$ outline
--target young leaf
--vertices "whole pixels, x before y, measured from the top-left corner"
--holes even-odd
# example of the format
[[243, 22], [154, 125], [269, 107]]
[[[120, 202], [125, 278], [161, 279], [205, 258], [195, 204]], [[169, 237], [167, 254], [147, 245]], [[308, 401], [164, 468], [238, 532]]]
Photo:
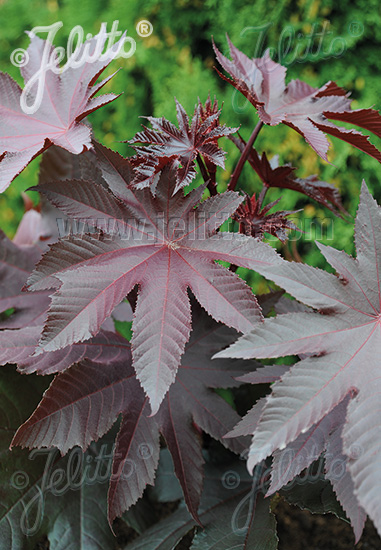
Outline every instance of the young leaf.
[[189, 119], [182, 105], [176, 100], [178, 128], [164, 118], [146, 117], [154, 129], [149, 129], [143, 126], [144, 131], [137, 134], [133, 139], [128, 142], [135, 149], [138, 154], [133, 163], [136, 168], [136, 175], [133, 181], [137, 188], [141, 188], [151, 186], [152, 191], [155, 191], [158, 175], [165, 166], [174, 162], [177, 168], [177, 179], [174, 193], [191, 182], [197, 174], [194, 165], [198, 154], [202, 155], [210, 165], [224, 167], [225, 152], [217, 146], [218, 139], [236, 132], [238, 128], [229, 128], [224, 125], [220, 125], [218, 121], [220, 112], [207, 105], [205, 109], [200, 102], [196, 105], [191, 124], [189, 127]]
[[300, 133], [321, 158], [328, 161], [327, 152], [330, 145], [324, 133], [337, 137], [363, 151], [381, 162], [381, 152], [359, 131], [336, 126], [329, 119], [352, 123], [372, 132], [381, 138], [381, 117], [377, 110], [367, 109], [351, 110], [351, 101], [344, 90], [331, 81], [320, 88], [314, 88], [299, 80], [292, 80], [286, 87], [285, 80], [287, 69], [271, 59], [268, 49], [262, 58], [249, 58], [235, 47], [227, 36], [232, 60], [227, 58], [214, 46], [217, 59], [223, 68], [232, 76], [233, 81], [219, 73], [222, 78], [230, 83], [246, 97], [257, 110], [260, 118], [266, 124], [273, 126], [282, 122]]
[[[58, 74], [49, 69], [46, 73], [41, 104], [35, 113], [28, 114], [21, 108], [20, 101], [22, 90], [10, 76], [4, 73], [0, 73], [0, 113], [2, 121], [0, 140], [0, 192], [4, 191], [29, 162], [53, 143], [76, 155], [91, 147], [91, 129], [80, 121], [93, 111], [117, 98], [114, 93], [94, 98], [95, 93], [107, 82], [109, 78], [94, 86], [96, 80], [118, 52], [123, 42], [123, 36], [113, 47], [108, 56], [92, 62], [84, 62], [82, 66], [70, 67]], [[47, 49], [49, 60], [54, 56], [53, 46], [30, 32], [29, 36], [31, 41], [27, 51], [29, 61], [21, 70], [25, 85], [35, 76], [40, 68], [45, 49]], [[103, 48], [106, 42], [105, 23], [99, 35], [85, 42], [80, 48], [76, 57], [78, 60], [86, 51], [93, 56], [97, 51], [97, 40]], [[38, 92], [37, 81], [28, 92], [28, 103], [36, 101]]]
[[55, 205], [74, 218], [86, 218], [104, 231], [98, 238], [89, 235], [82, 238], [71, 237], [52, 246], [29, 279], [30, 288], [34, 290], [60, 286], [53, 296], [46, 326], [40, 344], [40, 350], [52, 351], [89, 338], [97, 332], [105, 318], [110, 315], [114, 307], [139, 283], [139, 294], [133, 324], [132, 350], [135, 370], [150, 401], [152, 412], [156, 413], [169, 387], [173, 383], [184, 347], [189, 337], [191, 317], [187, 288], [191, 289], [197, 299], [212, 317], [244, 333], [262, 320], [260, 309], [251, 290], [239, 277], [214, 261], [218, 259], [263, 272], [266, 266], [278, 263], [280, 259], [272, 248], [251, 237], [225, 232], [216, 232], [217, 228], [236, 211], [243, 199], [237, 193], [229, 192], [211, 198], [199, 204], [203, 188], [198, 188], [184, 197], [182, 191], [173, 195], [176, 179], [174, 169], [166, 169], [161, 176], [155, 197], [147, 190], [128, 190], [130, 200], [122, 202], [102, 187], [90, 182], [66, 182], [64, 186], [53, 183], [37, 188]]
[[[264, 151], [261, 158], [253, 147], [247, 160], [260, 178], [265, 186], [293, 190], [303, 194], [311, 198], [329, 209], [338, 216], [341, 214], [347, 215], [348, 214], [342, 205], [340, 195], [338, 189], [334, 186], [326, 182], [320, 180], [316, 175], [312, 175], [306, 178], [297, 178], [294, 174], [295, 168], [290, 165], [279, 166], [278, 161], [278, 156], [274, 156], [269, 162]], [[242, 153], [247, 143], [240, 137], [230, 136], [231, 141], [236, 144]]]
[[243, 337], [229, 349], [216, 355], [222, 357], [251, 357], [266, 358], [304, 353], [313, 354], [295, 365], [274, 385], [265, 405], [260, 421], [255, 430], [249, 457], [250, 468], [267, 456], [289, 444], [325, 416], [347, 396], [351, 396], [342, 433], [343, 446], [342, 453], [348, 457], [348, 469], [359, 502], [381, 532], [381, 508], [378, 496], [381, 486], [381, 476], [376, 452], [380, 444], [379, 430], [378, 399], [380, 388], [378, 368], [381, 345], [380, 334], [381, 304], [380, 257], [381, 211], [363, 183], [360, 203], [355, 226], [356, 259], [330, 247], [319, 245], [320, 249], [341, 278], [319, 271], [319, 280], [317, 284], [317, 271], [307, 266], [285, 263], [282, 269], [269, 269], [268, 276], [281, 285], [296, 298], [321, 309], [320, 313], [293, 313], [266, 320], [262, 327]]
[[269, 214], [269, 212], [281, 199], [275, 200], [262, 208], [261, 200], [256, 198], [254, 193], [252, 197], [246, 196], [246, 200], [244, 204], [240, 205], [234, 217], [235, 220], [240, 223], [240, 232], [254, 237], [259, 239], [263, 239], [264, 233], [268, 233], [276, 237], [282, 242], [286, 242], [288, 237], [287, 230], [299, 230], [297, 226], [290, 220], [286, 217], [295, 213], [290, 211], [279, 211]]

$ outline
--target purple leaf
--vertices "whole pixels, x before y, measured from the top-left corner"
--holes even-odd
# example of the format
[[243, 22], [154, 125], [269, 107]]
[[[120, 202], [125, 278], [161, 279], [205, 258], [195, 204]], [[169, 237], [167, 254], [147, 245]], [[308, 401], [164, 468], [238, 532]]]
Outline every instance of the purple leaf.
[[68, 182], [60, 189], [53, 183], [38, 187], [39, 191], [46, 195], [52, 203], [75, 218], [82, 218], [88, 214], [93, 223], [103, 229], [99, 237], [72, 237], [55, 244], [43, 258], [28, 281], [31, 289], [58, 288], [53, 296], [46, 326], [41, 339], [40, 350], [52, 351], [89, 338], [97, 332], [104, 321], [135, 285], [139, 284], [139, 296], [133, 324], [132, 350], [135, 369], [155, 413], [174, 379], [180, 359], [189, 336], [191, 316], [188, 303], [187, 288], [191, 289], [200, 303], [215, 319], [245, 333], [262, 320], [260, 309], [252, 292], [240, 278], [214, 262], [219, 259], [261, 271], [267, 266], [279, 263], [280, 259], [272, 248], [250, 237], [215, 231], [235, 211], [243, 199], [236, 193], [228, 192], [209, 199], [198, 205], [203, 188], [198, 188], [185, 196], [180, 192], [172, 196], [176, 182], [174, 170], [166, 170], [161, 176], [155, 197], [147, 190], [128, 192], [130, 200], [122, 202], [102, 187], [90, 182]]
[[[381, 210], [369, 193], [364, 182], [355, 227], [356, 259], [340, 251], [322, 245], [318, 246], [329, 262], [338, 272], [339, 278], [302, 265], [285, 262], [283, 268], [269, 270], [268, 276], [281, 285], [295, 297], [315, 307], [320, 307], [320, 312], [285, 314], [265, 321], [262, 326], [243, 337], [229, 349], [220, 353], [215, 357], [251, 357], [266, 358], [305, 353], [311, 355], [293, 366], [272, 388], [272, 393], [267, 399], [260, 421], [256, 427], [249, 457], [249, 467], [278, 450], [284, 448], [322, 419], [349, 394], [351, 398], [342, 431], [342, 453], [348, 457], [348, 471], [353, 483], [353, 490], [359, 502], [381, 532], [381, 509], [378, 498], [381, 482], [377, 450], [380, 444], [379, 397], [380, 387], [378, 367], [381, 350], [380, 327], [381, 310], [380, 253]], [[360, 523], [354, 519], [354, 527], [358, 536]], [[353, 511], [353, 505], [348, 501], [345, 505]], [[320, 281], [315, 285], [317, 272]], [[343, 501], [347, 501], [347, 495], [343, 495]]]

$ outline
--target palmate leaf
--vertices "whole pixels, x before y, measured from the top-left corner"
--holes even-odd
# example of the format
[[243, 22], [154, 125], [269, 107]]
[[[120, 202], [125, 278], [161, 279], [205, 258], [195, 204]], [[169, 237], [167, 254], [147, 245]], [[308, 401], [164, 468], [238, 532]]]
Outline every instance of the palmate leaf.
[[34, 413], [19, 429], [12, 442], [12, 446], [41, 447], [57, 446], [63, 454], [76, 444], [85, 450], [91, 441], [98, 439], [111, 427], [121, 412], [123, 417], [116, 443], [109, 493], [109, 517], [111, 521], [133, 505], [141, 496], [147, 484], [153, 484], [159, 456], [159, 432], [163, 435], [174, 462], [176, 474], [180, 482], [186, 503], [193, 517], [198, 521], [197, 513], [203, 484], [203, 462], [200, 429], [217, 439], [234, 452], [241, 454], [249, 442], [243, 438], [227, 440], [223, 439], [224, 434], [232, 429], [239, 419], [238, 414], [211, 388], [222, 387], [233, 387], [239, 384], [232, 377], [242, 375], [250, 365], [242, 361], [214, 361], [210, 359], [213, 353], [234, 340], [235, 331], [213, 321], [199, 306], [194, 305], [195, 327], [180, 366], [176, 381], [170, 389], [156, 416], [150, 416], [148, 401], [136, 378], [130, 361], [109, 361], [101, 365], [88, 361], [75, 365], [56, 377]]
[[207, 165], [224, 167], [225, 152], [217, 146], [218, 139], [236, 132], [238, 128], [230, 128], [219, 124], [220, 111], [210, 105], [210, 97], [204, 107], [199, 100], [195, 108], [190, 126], [188, 116], [180, 103], [176, 99], [176, 105], [178, 128], [164, 118], [146, 117], [151, 124], [153, 129], [142, 126], [145, 129], [128, 142], [139, 155], [131, 161], [137, 170], [132, 183], [138, 188], [150, 187], [155, 192], [158, 175], [165, 166], [175, 162], [177, 167], [177, 180], [174, 192], [187, 185], [196, 177], [195, 160], [198, 154], [202, 155], [207, 161]]
[[[46, 73], [41, 105], [34, 114], [26, 114], [20, 106], [21, 88], [8, 74], [0, 73], [0, 114], [1, 118], [0, 139], [0, 192], [4, 191], [12, 181], [25, 167], [30, 161], [48, 147], [54, 144], [76, 154], [91, 147], [91, 129], [80, 121], [90, 113], [118, 97], [114, 94], [108, 94], [94, 98], [95, 93], [100, 90], [110, 77], [98, 84], [94, 85], [98, 77], [117, 54], [123, 42], [123, 36], [113, 47], [108, 56], [76, 67], [70, 67], [60, 74], [56, 74], [49, 69]], [[29, 58], [28, 62], [21, 70], [25, 85], [40, 69], [46, 47], [49, 59], [53, 54], [53, 46], [32, 33], [28, 33], [31, 41], [27, 51]], [[107, 38], [105, 24], [103, 24], [103, 33], [85, 42], [78, 51], [77, 60], [81, 57], [85, 51], [94, 56], [97, 51], [97, 39], [103, 48]], [[37, 93], [37, 82], [28, 92], [28, 106], [35, 100]]]
[[[99, 237], [86, 235], [81, 238], [71, 237], [52, 246], [29, 279], [29, 289], [34, 290], [55, 287], [47, 322], [40, 343], [40, 351], [53, 351], [87, 339], [96, 334], [105, 318], [110, 315], [115, 306], [138, 284], [139, 292], [133, 323], [132, 351], [135, 371], [150, 401], [152, 412], [156, 413], [169, 387], [174, 381], [184, 347], [189, 338], [191, 319], [187, 288], [190, 288], [200, 303], [214, 319], [243, 332], [250, 330], [255, 324], [262, 321], [260, 309], [251, 290], [239, 277], [214, 261], [218, 259], [263, 272], [267, 266], [279, 263], [281, 259], [271, 247], [253, 238], [233, 233], [216, 231], [236, 210], [243, 200], [237, 193], [227, 192], [200, 203], [203, 187], [197, 188], [185, 197], [181, 191], [173, 195], [177, 175], [172, 167], [164, 170], [159, 181], [155, 198], [148, 190], [124, 189], [124, 201], [119, 200], [96, 182], [69, 181], [59, 185], [53, 182], [37, 188], [56, 206], [73, 218], [86, 219], [102, 230]], [[119, 170], [115, 177], [121, 180]]]
[[260, 119], [265, 123], [273, 126], [282, 122], [300, 133], [321, 158], [326, 160], [329, 143], [325, 134], [337, 137], [363, 151], [381, 162], [381, 152], [370, 142], [368, 137], [356, 130], [336, 126], [329, 119], [351, 123], [372, 132], [379, 137], [381, 136], [381, 117], [378, 111], [370, 109], [351, 110], [351, 101], [347, 92], [331, 81], [320, 88], [314, 88], [299, 80], [292, 80], [286, 87], [285, 80], [287, 69], [271, 59], [268, 49], [262, 58], [249, 58], [235, 47], [227, 36], [232, 60], [227, 58], [214, 46], [217, 59], [223, 68], [232, 76], [232, 80], [218, 73], [245, 96], [257, 109]]
[[[319, 458], [324, 455], [326, 467], [326, 479], [330, 481], [338, 500], [345, 511], [354, 531], [356, 542], [360, 539], [366, 519], [366, 515], [355, 496], [353, 482], [346, 468], [348, 460], [342, 453], [342, 446], [341, 433], [345, 420], [346, 411], [349, 400], [348, 396], [323, 418], [285, 447], [274, 452], [271, 470], [271, 481], [266, 496], [271, 495], [285, 487], [285, 493], [290, 490], [289, 482], [295, 480], [291, 487], [301, 483], [299, 476], [305, 469], [302, 482], [307, 485], [316, 481], [316, 474], [310, 470]], [[260, 423], [267, 399], [261, 398], [240, 422], [235, 429], [224, 437], [230, 437], [246, 435], [255, 432]], [[286, 366], [274, 365], [261, 368], [254, 372], [237, 379], [253, 383], [269, 383], [280, 379], [289, 370]], [[323, 471], [319, 471], [320, 478], [324, 479]], [[320, 513], [325, 513], [332, 510], [326, 510]], [[317, 500], [316, 505], [321, 501]]]
[[380, 208], [369, 193], [364, 182], [355, 227], [356, 259], [330, 247], [318, 246], [340, 277], [306, 266], [284, 262], [282, 269], [270, 269], [266, 275], [298, 299], [313, 307], [318, 308], [320, 312], [286, 314], [265, 321], [261, 328], [243, 337], [229, 349], [216, 355], [222, 357], [251, 357], [266, 358], [305, 353], [310, 355], [292, 367], [272, 388], [272, 393], [267, 399], [259, 422], [256, 427], [249, 457], [250, 468], [267, 456], [286, 446], [322, 419], [349, 395], [346, 417], [340, 436], [342, 440], [342, 454], [348, 458], [347, 466], [358, 501], [381, 533], [381, 508], [379, 498], [381, 475], [378, 458], [380, 439], [379, 403], [380, 379], [379, 375], [381, 342], [380, 331], [381, 308], [380, 255], [381, 215]]

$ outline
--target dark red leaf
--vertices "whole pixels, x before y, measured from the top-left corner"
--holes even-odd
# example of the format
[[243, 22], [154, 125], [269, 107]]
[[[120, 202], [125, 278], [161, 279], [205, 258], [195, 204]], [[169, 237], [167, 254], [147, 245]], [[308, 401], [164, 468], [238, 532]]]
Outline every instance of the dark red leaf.
[[[339, 216], [340, 214], [348, 215], [341, 202], [341, 198], [338, 189], [329, 183], [319, 180], [318, 176], [312, 175], [306, 178], [299, 178], [294, 175], [295, 168], [290, 165], [279, 166], [277, 155], [268, 161], [265, 151], [261, 157], [253, 147], [247, 160], [266, 186], [284, 189], [290, 189], [303, 194], [315, 200]], [[242, 153], [246, 143], [241, 137], [230, 136], [230, 138]]]

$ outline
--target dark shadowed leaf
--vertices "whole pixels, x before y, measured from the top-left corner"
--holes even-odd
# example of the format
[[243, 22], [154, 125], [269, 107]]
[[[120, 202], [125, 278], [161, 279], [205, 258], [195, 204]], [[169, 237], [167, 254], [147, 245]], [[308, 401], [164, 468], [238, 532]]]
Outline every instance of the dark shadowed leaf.
[[[191, 549], [206, 550], [214, 549], [223, 550], [277, 550], [276, 521], [269, 509], [270, 501], [253, 489], [253, 479], [248, 474], [243, 461], [234, 460], [211, 462], [205, 466], [205, 486], [198, 515], [204, 527], [195, 529], [195, 522], [181, 503], [177, 510], [167, 518], [154, 525], [131, 544], [124, 550], [172, 550], [189, 531], [195, 531]], [[173, 467], [168, 452], [162, 450], [154, 496], [161, 502], [166, 502], [176, 496]], [[174, 486], [172, 493], [168, 493], [167, 485]]]
[[188, 508], [196, 519], [203, 482], [203, 466], [201, 429], [238, 454], [247, 450], [248, 439], [223, 439], [224, 434], [232, 429], [239, 419], [237, 413], [212, 389], [219, 387], [233, 387], [240, 384], [232, 378], [243, 374], [251, 365], [244, 361], [211, 361], [213, 353], [234, 340], [235, 331], [214, 322], [199, 306], [195, 306], [195, 330], [185, 352], [176, 381], [169, 391], [157, 415], [151, 418], [148, 401], [136, 378], [130, 361], [110, 361], [102, 365], [89, 361], [74, 366], [57, 376], [33, 415], [18, 431], [13, 441], [13, 445], [40, 447], [56, 446], [64, 453], [76, 444], [86, 450], [90, 442], [102, 436], [122, 412], [123, 418], [117, 439], [109, 495], [109, 516], [111, 521], [120, 515], [140, 498], [147, 484], [153, 484], [159, 454], [159, 431], [164, 436], [175, 465], [175, 471], [181, 485]]
[[[38, 487], [41, 481], [46, 461], [44, 457], [35, 455], [31, 459], [29, 451], [18, 449], [10, 452], [9, 447], [12, 437], [20, 423], [24, 421], [36, 405], [42, 393], [49, 383], [48, 379], [42, 379], [35, 376], [26, 377], [17, 374], [12, 367], [0, 368], [0, 456], [1, 460], [0, 475], [0, 547], [8, 550], [34, 550], [38, 533], [32, 533], [27, 537], [22, 530], [22, 526], [28, 527], [24, 512], [26, 504], [38, 495]], [[30, 517], [31, 522], [35, 517], [36, 507]]]

